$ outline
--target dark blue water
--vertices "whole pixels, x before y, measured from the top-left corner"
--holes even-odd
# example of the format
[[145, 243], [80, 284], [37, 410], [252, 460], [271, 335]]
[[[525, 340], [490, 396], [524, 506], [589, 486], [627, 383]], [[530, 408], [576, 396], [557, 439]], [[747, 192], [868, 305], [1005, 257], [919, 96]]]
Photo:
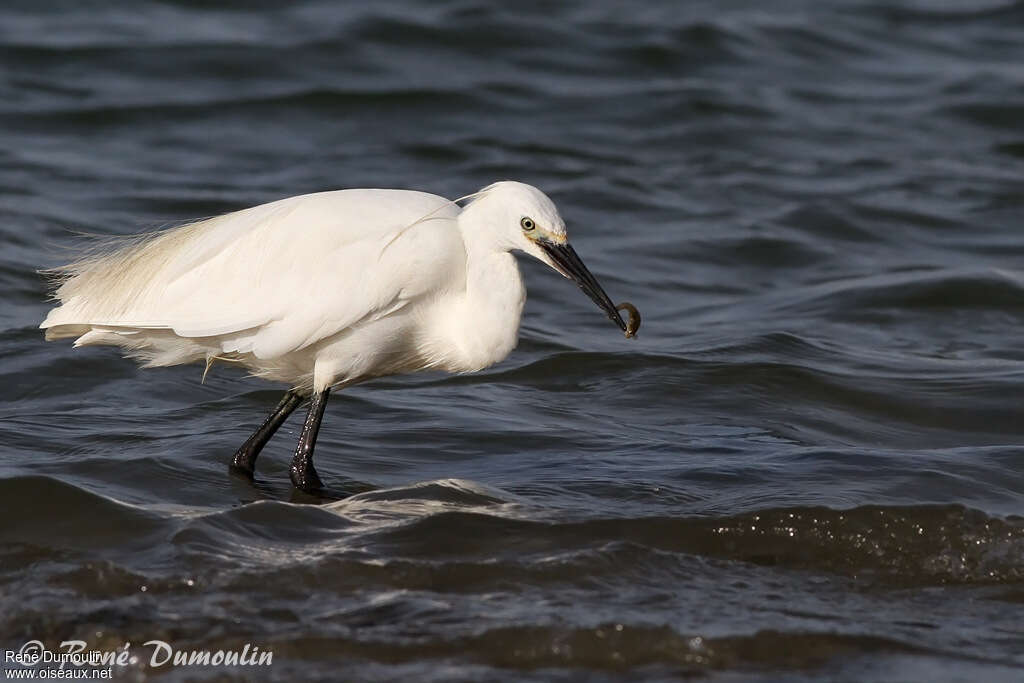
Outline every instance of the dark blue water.
[[[1019, 2], [543, 3], [297, 3], [89, 2], [75, 1], [0, 6], [0, 502], [0, 643], [81, 639], [100, 651], [160, 638], [181, 650], [257, 647], [275, 653], [268, 669], [149, 667], [145, 661], [114, 671], [122, 679], [579, 680], [704, 678], [719, 681], [1018, 681], [1024, 679], [1024, 154], [1024, 4]], [[348, 187], [409, 187], [456, 197], [505, 177], [537, 184], [558, 202], [578, 250], [615, 300], [633, 300], [645, 315], [639, 339], [627, 342], [571, 284], [536, 263], [523, 263], [530, 292], [519, 347], [506, 362], [474, 376], [421, 375], [373, 382], [333, 395], [318, 443], [317, 468], [338, 500], [311, 501], [290, 491], [286, 467], [301, 419], [295, 416], [263, 454], [255, 485], [228, 475], [229, 456], [274, 405], [282, 389], [220, 366], [201, 384], [201, 366], [142, 371], [110, 350], [45, 343], [37, 327], [48, 307], [38, 270], [70, 259], [75, 233], [126, 234], [307, 192]]]

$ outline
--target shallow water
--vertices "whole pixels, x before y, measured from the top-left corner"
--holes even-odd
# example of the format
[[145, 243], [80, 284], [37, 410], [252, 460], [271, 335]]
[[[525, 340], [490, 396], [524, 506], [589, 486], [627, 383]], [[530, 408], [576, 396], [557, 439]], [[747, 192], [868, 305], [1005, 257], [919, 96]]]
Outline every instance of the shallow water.
[[[0, 309], [0, 501], [0, 643], [82, 638], [94, 650], [160, 638], [179, 649], [231, 649], [250, 642], [275, 654], [265, 669], [127, 667], [119, 677], [407, 680], [584, 680], [698, 677], [714, 680], [1020, 680], [1024, 672], [1024, 354], [1019, 337], [1024, 321], [1024, 128], [1024, 4], [1018, 3], [833, 2], [566, 4], [499, 9], [467, 2], [338, 6], [331, 2], [202, 4], [189, 2], [5, 3], [0, 10], [0, 280], [6, 294]], [[358, 186], [410, 187], [458, 197], [502, 177], [534, 182], [559, 203], [578, 250], [615, 300], [633, 300], [645, 316], [639, 338], [627, 342], [573, 286], [537, 264], [523, 264], [530, 292], [519, 347], [506, 362], [474, 376], [425, 375], [377, 381], [333, 395], [321, 433], [316, 463], [332, 495], [320, 501], [290, 491], [287, 465], [300, 420], [295, 416], [261, 456], [255, 485], [228, 475], [227, 459], [277, 401], [281, 390], [220, 366], [201, 384], [202, 367], [140, 371], [113, 351], [42, 342], [45, 290], [35, 269], [60, 263], [74, 231], [119, 235], [306, 192]]]

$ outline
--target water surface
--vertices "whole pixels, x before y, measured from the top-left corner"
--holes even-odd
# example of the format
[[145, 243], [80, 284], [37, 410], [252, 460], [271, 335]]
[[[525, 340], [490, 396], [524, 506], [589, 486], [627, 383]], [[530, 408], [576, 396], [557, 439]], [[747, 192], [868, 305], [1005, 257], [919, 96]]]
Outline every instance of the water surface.
[[[122, 669], [124, 677], [176, 680], [230, 676], [290, 680], [605, 680], [609, 679], [1018, 681], [1024, 674], [1024, 357], [1019, 334], [1024, 325], [1024, 127], [1024, 4], [1017, 2], [558, 3], [502, 7], [455, 0], [428, 4], [112, 2], [6, 3], [0, 9], [0, 381], [0, 642], [80, 638], [99, 650], [160, 638], [181, 649], [227, 649], [251, 642], [275, 653], [270, 669]], [[537, 184], [558, 202], [578, 250], [615, 300], [633, 300], [645, 315], [639, 339], [627, 342], [576, 288], [536, 263], [523, 263], [529, 291], [519, 348], [508, 360], [478, 375], [393, 377], [334, 394], [321, 432], [316, 462], [332, 494], [322, 501], [292, 494], [286, 470], [300, 420], [294, 417], [260, 458], [255, 485], [228, 475], [229, 456], [278, 400], [281, 389], [220, 366], [201, 384], [201, 366], [142, 371], [110, 350], [44, 343], [36, 327], [48, 308], [39, 269], [62, 262], [75, 233], [126, 234], [306, 192], [347, 187], [407, 187], [458, 197], [504, 177]]]

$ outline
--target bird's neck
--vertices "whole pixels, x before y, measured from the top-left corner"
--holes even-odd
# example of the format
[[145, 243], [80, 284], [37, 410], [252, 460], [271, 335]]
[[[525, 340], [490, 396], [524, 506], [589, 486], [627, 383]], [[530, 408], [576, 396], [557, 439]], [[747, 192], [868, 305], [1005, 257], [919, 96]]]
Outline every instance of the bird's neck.
[[466, 285], [463, 311], [460, 317], [458, 347], [466, 363], [462, 371], [478, 370], [504, 359], [516, 345], [521, 314], [525, 300], [525, 290], [515, 257], [509, 252], [494, 245], [477, 243], [467, 239]]

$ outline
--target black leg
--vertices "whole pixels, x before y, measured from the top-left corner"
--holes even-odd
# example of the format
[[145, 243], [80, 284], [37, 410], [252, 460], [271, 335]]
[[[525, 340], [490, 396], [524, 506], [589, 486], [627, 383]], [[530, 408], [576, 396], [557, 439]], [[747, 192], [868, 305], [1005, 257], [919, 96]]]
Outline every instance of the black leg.
[[253, 477], [255, 462], [262, 449], [278, 429], [301, 402], [302, 398], [290, 389], [284, 396], [274, 410], [263, 423], [246, 441], [233, 456], [231, 467], [232, 470], [249, 478]]
[[319, 393], [313, 394], [307, 417], [302, 429], [290, 469], [290, 477], [295, 488], [310, 493], [322, 488], [322, 483], [313, 465], [312, 461], [315, 443], [330, 391], [328, 387]]

